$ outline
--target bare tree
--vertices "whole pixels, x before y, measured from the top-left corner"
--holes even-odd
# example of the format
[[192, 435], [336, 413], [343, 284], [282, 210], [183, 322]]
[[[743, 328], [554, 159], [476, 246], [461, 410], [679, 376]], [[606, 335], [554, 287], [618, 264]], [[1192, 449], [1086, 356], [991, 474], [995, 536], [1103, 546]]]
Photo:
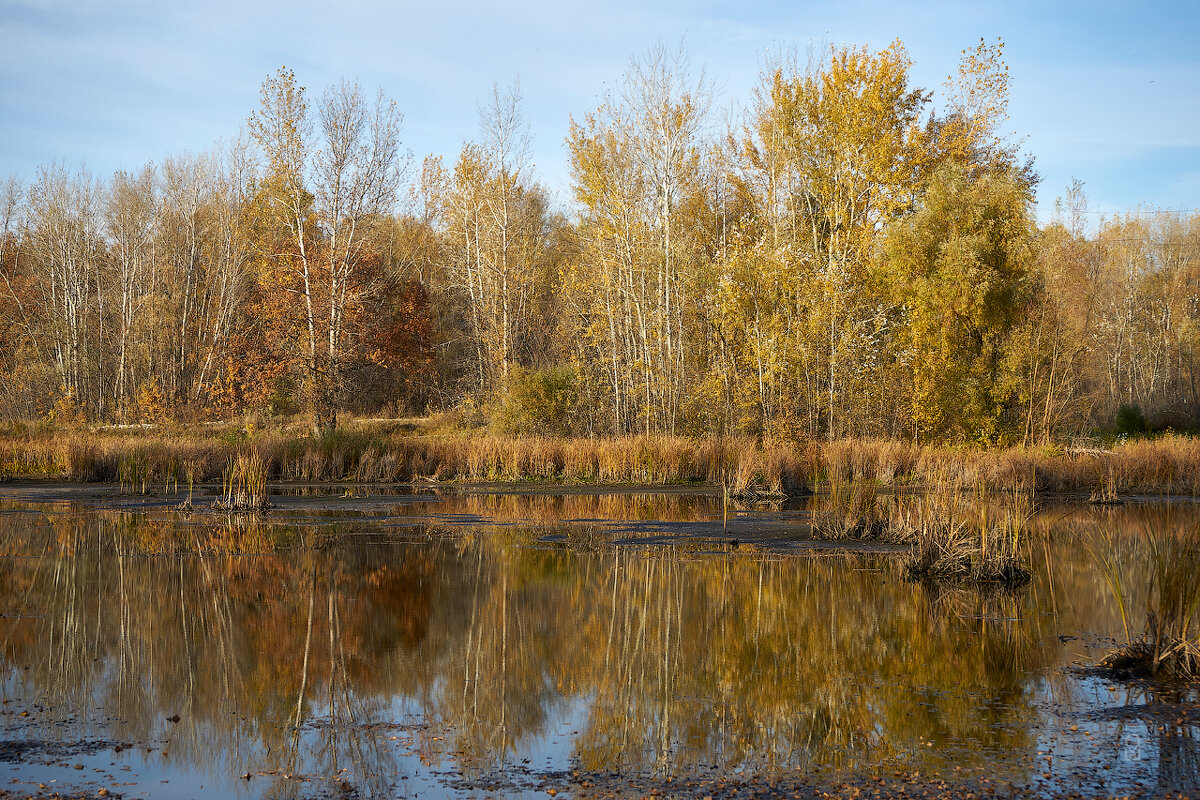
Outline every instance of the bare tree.
[[105, 225], [110, 243], [110, 251], [115, 270], [119, 306], [117, 371], [114, 389], [114, 402], [119, 413], [125, 414], [134, 389], [129, 378], [131, 339], [136, 323], [143, 313], [143, 306], [151, 291], [150, 274], [153, 268], [153, 249], [156, 212], [155, 173], [153, 167], [146, 167], [136, 178], [120, 170], [112, 178], [105, 209]]
[[103, 308], [98, 308], [95, 364], [89, 364], [88, 325], [93, 306], [102, 302], [98, 287], [102, 248], [99, 219], [99, 188], [90, 174], [82, 170], [71, 176], [60, 164], [41, 169], [38, 181], [30, 191], [30, 219], [36, 262], [41, 273], [42, 301], [49, 320], [49, 344], [63, 395], [68, 402], [91, 405], [97, 416], [104, 414], [103, 367], [100, 357], [103, 341]]
[[288, 251], [271, 254], [278, 262], [297, 274], [307, 330], [306, 387], [317, 433], [335, 429], [345, 342], [345, 310], [366, 288], [359, 283], [370, 218], [392, 211], [408, 159], [400, 151], [399, 131], [402, 118], [394, 103], [379, 92], [373, 105], [366, 102], [358, 85], [344, 82], [325, 91], [317, 108], [320, 140], [314, 152], [311, 144], [312, 127], [304, 88], [296, 85], [293, 73], [283, 68], [263, 82], [260, 111], [251, 117], [248, 127], [265, 155], [267, 169], [263, 187], [274, 215], [288, 232]]
[[162, 387], [176, 403], [186, 400], [196, 367], [197, 355], [196, 342], [206, 277], [206, 258], [211, 235], [208, 210], [214, 195], [213, 166], [209, 156], [185, 154], [164, 160], [162, 171], [162, 208], [160, 216], [160, 234], [163, 239], [162, 276], [165, 304], [171, 317], [166, 322], [167, 349], [162, 358], [166, 370]]
[[361, 281], [360, 269], [368, 239], [367, 225], [374, 218], [394, 211], [399, 187], [409, 159], [401, 153], [399, 134], [402, 118], [395, 103], [379, 91], [372, 106], [367, 103], [357, 83], [342, 82], [323, 93], [318, 109], [323, 145], [315, 157], [314, 176], [317, 215], [325, 236], [325, 272], [322, 277], [327, 283], [328, 313], [326, 370], [328, 419], [317, 423], [331, 429], [336, 426], [336, 403], [340, 399], [342, 358], [346, 343], [345, 315], [348, 303], [356, 302], [372, 288]]
[[203, 353], [197, 364], [197, 373], [190, 389], [192, 400], [199, 399], [206, 391], [216, 369], [219, 354], [225, 346], [240, 304], [244, 298], [251, 250], [248, 222], [249, 193], [256, 176], [248, 141], [244, 134], [216, 149], [210, 157], [212, 166], [211, 195], [209, 199], [210, 243], [205, 259], [206, 269], [199, 311], [199, 321], [194, 335]]
[[4, 281], [6, 293], [11, 297], [21, 318], [22, 323], [28, 332], [30, 328], [29, 319], [22, 299], [16, 292], [8, 271], [8, 261], [11, 256], [15, 262], [20, 230], [24, 222], [23, 218], [25, 210], [25, 190], [20, 180], [10, 174], [0, 188], [0, 276]]
[[683, 224], [684, 208], [691, 199], [698, 208], [705, 183], [701, 155], [712, 93], [703, 75], [693, 79], [685, 53], [660, 44], [632, 61], [617, 90], [581, 125], [573, 123], [569, 141], [577, 197], [585, 208], [581, 227], [592, 274], [579, 276], [590, 288], [583, 313], [599, 317], [593, 330], [607, 329], [607, 341], [596, 340], [600, 358], [608, 364], [616, 429], [674, 430], [686, 384], [685, 310], [694, 302], [688, 291], [696, 224]]
[[476, 356], [477, 388], [485, 390], [507, 377], [511, 365], [521, 360], [529, 332], [530, 303], [539, 286], [539, 266], [544, 262], [550, 226], [549, 199], [529, 173], [531, 137], [521, 106], [520, 84], [515, 82], [504, 93], [495, 85], [487, 103], [479, 106], [481, 142], [466, 143], [461, 152], [445, 204], [454, 278], [467, 295]]

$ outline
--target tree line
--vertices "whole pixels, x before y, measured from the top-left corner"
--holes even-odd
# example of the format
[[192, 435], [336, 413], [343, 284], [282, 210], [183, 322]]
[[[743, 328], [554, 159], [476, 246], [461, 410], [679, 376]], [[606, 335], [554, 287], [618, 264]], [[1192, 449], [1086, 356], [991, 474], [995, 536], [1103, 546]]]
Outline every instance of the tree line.
[[313, 99], [286, 68], [269, 76], [241, 134], [207, 153], [182, 155], [101, 181], [85, 171], [46, 165], [28, 188], [10, 177], [0, 193], [0, 371], [8, 388], [0, 403], [3, 416], [131, 422], [223, 416], [245, 412], [308, 413], [319, 431], [336, 428], [338, 411], [399, 414], [455, 409], [465, 425], [485, 419], [507, 432], [570, 435], [680, 434], [822, 439], [869, 436], [977, 442], [1046, 442], [1107, 426], [1195, 428], [1200, 421], [1196, 371], [1200, 340], [1200, 216], [1171, 212], [1119, 214], [1090, 226], [1082, 183], [1069, 187], [1052, 222], [1039, 228], [1033, 214], [1034, 166], [1006, 127], [1009, 77], [999, 40], [968, 48], [939, 93], [911, 84], [911, 61], [899, 41], [881, 50], [842, 45], [773, 56], [736, 121], [718, 124], [712, 89], [683, 53], [659, 45], [636, 59], [595, 109], [571, 121], [567, 143], [571, 207], [560, 209], [536, 176], [518, 85], [495, 91], [480, 107], [480, 128], [451, 165], [434, 156], [413, 165], [401, 145], [402, 117], [393, 100], [341, 81]]

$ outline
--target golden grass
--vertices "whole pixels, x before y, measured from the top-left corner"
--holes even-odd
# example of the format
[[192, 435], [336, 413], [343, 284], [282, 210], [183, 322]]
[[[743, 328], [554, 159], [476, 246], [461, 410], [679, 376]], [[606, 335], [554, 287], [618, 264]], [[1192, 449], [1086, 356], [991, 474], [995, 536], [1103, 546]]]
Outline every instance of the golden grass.
[[228, 511], [258, 511], [269, 507], [268, 494], [267, 466], [258, 453], [240, 453], [235, 459], [230, 457], [222, 477], [222, 494], [214, 503], [214, 507]]
[[875, 482], [867, 480], [831, 482], [813, 512], [813, 534], [815, 538], [827, 540], [904, 541], [908, 538], [904, 528], [895, 524], [895, 511], [894, 497], [882, 498]]
[[979, 583], [998, 583], [1012, 586], [1027, 583], [1032, 574], [1028, 567], [1028, 541], [1034, 510], [1032, 494], [1018, 490], [992, 490], [982, 483], [967, 487], [955, 480], [944, 481], [918, 497], [914, 504], [896, 509], [891, 521], [894, 538], [912, 543], [912, 550], [904, 566], [910, 579]]
[[[1030, 579], [1028, 544], [1034, 509], [1033, 494], [1025, 490], [993, 489], [980, 481], [969, 486], [946, 472], [931, 475], [924, 487], [883, 494], [877, 482], [867, 479], [853, 467], [834, 471], [841, 480], [830, 481], [823, 495], [815, 501], [812, 520], [813, 538], [828, 540], [862, 540], [903, 544], [912, 548], [904, 562], [905, 576], [911, 580], [957, 583], [995, 583], [1013, 586], [1024, 584]], [[844, 479], [858, 474], [859, 480]]]
[[353, 425], [320, 439], [303, 432], [193, 426], [171, 430], [13, 430], [0, 436], [0, 475], [121, 483], [127, 490], [142, 492], [187, 481], [212, 484], [220, 481], [228, 460], [251, 449], [260, 455], [272, 480], [383, 483], [417, 481], [537, 481], [561, 483], [662, 485], [688, 483], [722, 486], [732, 495], [786, 495], [832, 485], [867, 483], [879, 487], [901, 487], [949, 481], [998, 491], [1098, 493], [1108, 499], [1131, 494], [1200, 495], [1200, 440], [1179, 436], [1125, 443], [1108, 450], [1066, 451], [1060, 448], [971, 449], [924, 446], [893, 440], [845, 440], [827, 444], [761, 443], [751, 439], [648, 436], [595, 439], [516, 438], [466, 432], [415, 433], [412, 425]]

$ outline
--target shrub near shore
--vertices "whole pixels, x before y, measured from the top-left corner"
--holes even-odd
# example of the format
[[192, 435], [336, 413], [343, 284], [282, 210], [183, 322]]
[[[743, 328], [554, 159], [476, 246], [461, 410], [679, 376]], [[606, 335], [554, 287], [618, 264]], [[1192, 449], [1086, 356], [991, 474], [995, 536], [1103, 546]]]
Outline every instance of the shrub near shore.
[[361, 422], [319, 438], [300, 431], [194, 427], [171, 429], [46, 429], [13, 427], [0, 433], [0, 475], [137, 484], [137, 489], [192, 481], [211, 484], [220, 480], [229, 460], [249, 451], [259, 455], [271, 480], [386, 483], [416, 481], [536, 481], [575, 484], [705, 484], [725, 487], [731, 494], [778, 495], [799, 494], [826, 486], [867, 481], [879, 486], [918, 485], [949, 480], [996, 489], [1101, 494], [1167, 494], [1189, 496], [1200, 494], [1200, 440], [1176, 435], [1119, 444], [1110, 449], [1015, 448], [975, 449], [923, 446], [895, 440], [844, 440], [831, 443], [760, 443], [751, 439], [650, 436], [615, 438], [526, 438], [425, 431], [393, 422]]

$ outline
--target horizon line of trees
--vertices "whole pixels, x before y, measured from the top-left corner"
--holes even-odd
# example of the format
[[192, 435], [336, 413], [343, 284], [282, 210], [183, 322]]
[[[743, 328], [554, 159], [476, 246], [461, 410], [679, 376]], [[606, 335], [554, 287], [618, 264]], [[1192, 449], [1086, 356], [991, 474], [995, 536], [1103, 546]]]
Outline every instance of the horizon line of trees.
[[429, 156], [415, 170], [401, 144], [402, 117], [393, 100], [343, 80], [313, 100], [285, 67], [268, 77], [243, 133], [208, 153], [173, 157], [107, 180], [49, 164], [28, 188], [9, 177], [0, 192], [0, 417], [138, 421], [214, 417], [249, 411], [310, 414], [319, 433], [336, 428], [338, 411], [399, 414], [458, 409], [466, 422], [481, 414], [511, 433], [745, 435], [777, 439], [877, 436], [946, 441], [1045, 443], [1124, 420], [1188, 430], [1200, 426], [1200, 216], [1167, 212], [1113, 217], [1089, 233], [1083, 184], [1069, 186], [1052, 223], [1039, 229], [1032, 213], [1034, 165], [1006, 131], [1009, 80], [1001, 42], [981, 42], [963, 54], [941, 97], [910, 82], [911, 62], [899, 41], [880, 51], [844, 46], [773, 56], [738, 124], [714, 125], [711, 88], [681, 52], [658, 45], [637, 59], [592, 112], [572, 121], [566, 142], [574, 203], [569, 216], [556, 208], [534, 174], [519, 85], [496, 90], [480, 108], [480, 132], [451, 165]]

